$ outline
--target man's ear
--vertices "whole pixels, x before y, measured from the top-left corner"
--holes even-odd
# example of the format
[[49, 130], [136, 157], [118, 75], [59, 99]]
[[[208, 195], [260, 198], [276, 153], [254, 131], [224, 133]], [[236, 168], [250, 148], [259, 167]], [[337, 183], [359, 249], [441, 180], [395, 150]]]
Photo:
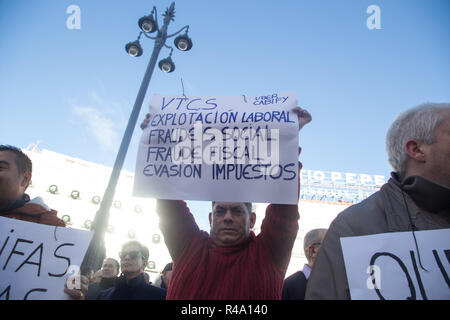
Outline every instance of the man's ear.
[[30, 183], [32, 175], [31, 172], [25, 172], [20, 175], [21, 182], [20, 180], [20, 186], [24, 188], [25, 191], [28, 187]]
[[412, 139], [407, 141], [405, 145], [406, 151], [408, 153], [409, 157], [418, 162], [424, 162], [426, 161], [426, 157], [423, 148], [425, 144], [422, 142], [417, 141], [417, 140]]
[[144, 272], [146, 267], [148, 263], [148, 258], [147, 260], [143, 259], [143, 265], [141, 269], [142, 272]]
[[208, 218], [209, 216], [209, 221], [211, 227], [212, 225], [212, 214], [210, 211]]
[[315, 249], [314, 245], [310, 245], [308, 248], [308, 253], [310, 258], [311, 257], [313, 260], [314, 258]]
[[250, 228], [253, 228], [255, 224], [256, 220], [256, 214], [255, 212], [251, 212], [250, 217]]

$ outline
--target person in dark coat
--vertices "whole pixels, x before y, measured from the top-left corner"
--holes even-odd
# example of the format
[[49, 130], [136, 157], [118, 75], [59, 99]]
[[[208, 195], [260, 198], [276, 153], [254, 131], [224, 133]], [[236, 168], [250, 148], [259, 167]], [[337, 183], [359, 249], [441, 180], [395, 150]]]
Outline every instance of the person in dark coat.
[[102, 268], [98, 271], [99, 281], [91, 283], [88, 288], [88, 290], [85, 296], [85, 300], [96, 300], [101, 291], [108, 289], [114, 286], [120, 270], [120, 265], [118, 261], [112, 258], [106, 258], [102, 264]]
[[297, 272], [286, 278], [283, 285], [282, 294], [282, 300], [304, 300], [306, 289], [307, 282], [316, 257], [318, 251], [325, 236], [327, 229], [313, 229], [306, 234], [304, 238], [304, 250], [308, 263], [304, 265], [303, 269]]
[[161, 274], [156, 280], [154, 284], [155, 286], [168, 290], [168, 289], [172, 274], [172, 271], [173, 263], [171, 262], [167, 264], [166, 265], [162, 271]]
[[144, 274], [144, 269], [148, 261], [149, 253], [148, 248], [137, 241], [129, 241], [122, 246], [122, 250], [119, 254], [122, 274], [116, 281], [114, 287], [101, 292], [100, 293], [98, 299], [101, 300], [165, 300], [166, 294], [166, 290], [153, 286], [146, 281]]

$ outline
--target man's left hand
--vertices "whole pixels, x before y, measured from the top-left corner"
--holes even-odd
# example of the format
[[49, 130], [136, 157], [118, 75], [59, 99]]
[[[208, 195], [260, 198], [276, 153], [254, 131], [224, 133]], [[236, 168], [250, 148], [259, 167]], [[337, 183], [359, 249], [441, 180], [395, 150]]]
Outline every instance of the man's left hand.
[[296, 114], [298, 118], [299, 128], [298, 130], [301, 130], [303, 126], [312, 121], [312, 117], [310, 113], [305, 109], [302, 108], [298, 106], [291, 110]]
[[86, 276], [80, 275], [76, 275], [74, 276], [68, 277], [64, 286], [64, 292], [69, 295], [72, 300], [84, 300], [86, 294], [88, 290], [89, 280]]

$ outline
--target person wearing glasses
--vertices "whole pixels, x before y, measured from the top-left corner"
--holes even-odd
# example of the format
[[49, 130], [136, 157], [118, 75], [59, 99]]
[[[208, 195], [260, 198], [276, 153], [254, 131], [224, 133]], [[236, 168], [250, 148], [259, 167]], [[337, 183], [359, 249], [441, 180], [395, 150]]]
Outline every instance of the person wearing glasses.
[[149, 258], [149, 251], [146, 246], [137, 241], [129, 241], [122, 246], [120, 254], [121, 275], [116, 281], [114, 287], [101, 292], [98, 298], [100, 300], [164, 300], [166, 296], [166, 290], [153, 286], [146, 281], [144, 274], [144, 270]]
[[316, 257], [326, 233], [328, 229], [321, 228], [319, 229], [314, 229], [307, 232], [304, 238], [303, 244], [304, 250], [305, 255], [307, 259], [307, 264], [304, 265], [302, 270], [295, 273], [285, 279], [282, 292], [282, 300], [304, 300], [307, 282], [314, 264]]

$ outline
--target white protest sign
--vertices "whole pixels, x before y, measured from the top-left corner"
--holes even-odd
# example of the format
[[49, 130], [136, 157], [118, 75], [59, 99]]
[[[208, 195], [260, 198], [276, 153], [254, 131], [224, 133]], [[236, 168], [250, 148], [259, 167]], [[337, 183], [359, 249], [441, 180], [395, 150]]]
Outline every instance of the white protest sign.
[[64, 285], [68, 277], [77, 274], [83, 258], [92, 237], [92, 232], [68, 228], [51, 226], [0, 217], [0, 300], [59, 300], [68, 299], [68, 295], [64, 293]]
[[[365, 236], [340, 238], [343, 252], [351, 299], [377, 300], [381, 299], [392, 300], [417, 300], [450, 299], [450, 229], [437, 229], [439, 230], [416, 231], [415, 234], [420, 253], [420, 259], [415, 244], [412, 232], [405, 232], [387, 233]], [[420, 261], [423, 267], [426, 271], [421, 268]]]
[[151, 121], [143, 133], [139, 148], [135, 173], [134, 196], [167, 199], [254, 202], [296, 204], [298, 197], [298, 116], [291, 110], [297, 106], [297, 93], [275, 93], [268, 96], [208, 97], [187, 97], [160, 95], [153, 95], [150, 102]]

